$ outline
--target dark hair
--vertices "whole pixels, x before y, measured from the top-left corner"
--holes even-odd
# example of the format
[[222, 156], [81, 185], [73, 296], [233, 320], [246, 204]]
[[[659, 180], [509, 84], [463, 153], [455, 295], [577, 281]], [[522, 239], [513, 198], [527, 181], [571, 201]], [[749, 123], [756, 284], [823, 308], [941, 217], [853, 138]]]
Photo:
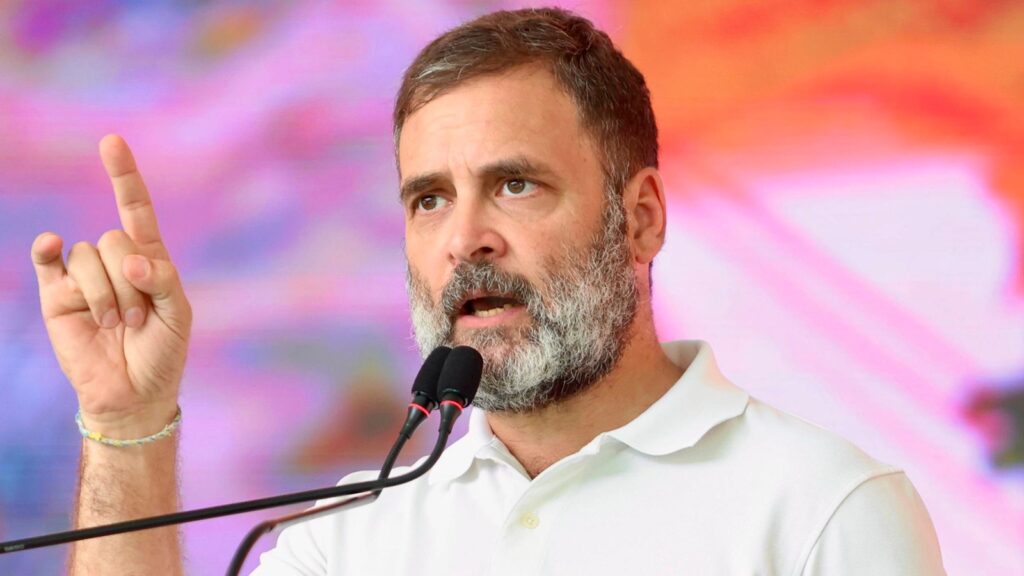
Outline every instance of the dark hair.
[[435, 98], [473, 78], [503, 72], [522, 65], [537, 63], [546, 64], [558, 83], [575, 102], [581, 121], [600, 151], [607, 185], [619, 193], [630, 178], [643, 168], [658, 165], [657, 129], [644, 77], [620, 52], [605, 33], [595, 28], [590, 21], [563, 9], [553, 8], [531, 9], [490, 13], [446, 32], [423, 49], [404, 74], [394, 109], [394, 133], [396, 148], [404, 122], [408, 116]]

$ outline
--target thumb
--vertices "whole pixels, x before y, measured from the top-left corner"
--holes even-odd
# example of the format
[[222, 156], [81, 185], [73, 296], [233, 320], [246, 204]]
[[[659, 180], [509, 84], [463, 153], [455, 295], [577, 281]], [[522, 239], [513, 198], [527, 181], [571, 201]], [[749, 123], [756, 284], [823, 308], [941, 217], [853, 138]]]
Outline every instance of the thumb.
[[175, 266], [167, 260], [150, 259], [140, 255], [125, 255], [122, 265], [122, 273], [132, 286], [149, 296], [152, 300], [154, 311], [162, 321], [182, 338], [187, 339], [191, 325], [192, 313]]

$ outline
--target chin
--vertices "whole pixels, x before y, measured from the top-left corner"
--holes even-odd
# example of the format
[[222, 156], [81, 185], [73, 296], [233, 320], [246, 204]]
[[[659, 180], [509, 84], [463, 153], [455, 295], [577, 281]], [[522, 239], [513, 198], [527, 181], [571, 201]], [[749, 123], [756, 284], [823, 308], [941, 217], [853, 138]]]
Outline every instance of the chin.
[[492, 328], [484, 328], [460, 330], [453, 335], [452, 342], [454, 346], [463, 345], [473, 347], [487, 359], [494, 358], [498, 355], [506, 355], [514, 351], [526, 338], [525, 330], [520, 328], [502, 327], [494, 327]]

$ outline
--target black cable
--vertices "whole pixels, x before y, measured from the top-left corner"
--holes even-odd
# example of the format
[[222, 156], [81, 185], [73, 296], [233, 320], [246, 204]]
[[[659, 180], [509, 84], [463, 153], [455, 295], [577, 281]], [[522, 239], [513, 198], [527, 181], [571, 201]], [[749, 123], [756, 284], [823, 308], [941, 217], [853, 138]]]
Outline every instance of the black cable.
[[433, 452], [423, 464], [407, 473], [396, 477], [317, 489], [229, 504], [173, 513], [165, 515], [120, 522], [106, 525], [74, 530], [0, 543], [0, 554], [20, 551], [133, 531], [186, 523], [280, 506], [350, 495], [381, 489], [411, 481], [426, 472], [439, 458], [448, 437], [447, 433], [441, 432]]
[[[283, 516], [266, 520], [258, 524], [247, 533], [237, 549], [227, 570], [227, 576], [238, 576], [249, 553], [262, 536], [299, 521], [310, 520], [317, 517], [352, 507], [371, 503], [375, 501], [383, 489], [383, 487], [331, 503]], [[386, 481], [399, 454], [409, 437], [404, 434], [400, 434], [386, 458], [379, 474], [377, 482]], [[448, 434], [442, 431], [438, 441], [443, 437], [446, 441]], [[434, 451], [438, 451], [439, 446], [443, 451], [444, 444], [435, 445]]]

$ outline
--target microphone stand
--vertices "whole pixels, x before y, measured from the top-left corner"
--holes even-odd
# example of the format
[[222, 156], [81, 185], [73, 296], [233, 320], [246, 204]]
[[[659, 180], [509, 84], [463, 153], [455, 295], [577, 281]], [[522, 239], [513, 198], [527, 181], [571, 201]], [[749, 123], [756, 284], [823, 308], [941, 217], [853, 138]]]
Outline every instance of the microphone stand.
[[474, 397], [480, 382], [483, 365], [482, 357], [474, 348], [460, 346], [450, 351], [439, 378], [439, 401], [438, 408], [441, 418], [438, 437], [430, 455], [421, 465], [398, 477], [387, 478], [399, 452], [409, 438], [412, 431], [421, 420], [414, 408], [410, 408], [410, 424], [403, 429], [384, 462], [377, 481], [346, 485], [352, 490], [344, 493], [367, 492], [358, 496], [284, 517], [263, 522], [252, 529], [237, 550], [228, 571], [228, 576], [237, 576], [248, 553], [259, 537], [281, 524], [292, 523], [352, 506], [373, 502], [384, 488], [404, 483], [420, 477], [436, 463], [445, 447], [455, 421]]
[[267, 520], [257, 525], [249, 531], [237, 549], [227, 570], [227, 576], [238, 576], [251, 549], [263, 535], [281, 530], [292, 524], [344, 509], [354, 508], [374, 502], [379, 495], [380, 491], [371, 491], [346, 498], [330, 504], [312, 508], [295, 513]]
[[[413, 387], [415, 397], [409, 408], [407, 419], [381, 470], [378, 480], [354, 483], [246, 501], [62, 532], [0, 543], [0, 554], [8, 553], [135, 531], [191, 522], [297, 503], [348, 496], [354, 496], [344, 500], [265, 522], [251, 530], [236, 553], [229, 574], [237, 574], [248, 552], [261, 535], [279, 526], [349, 507], [374, 501], [383, 489], [412, 481], [422, 476], [436, 464], [445, 448], [455, 421], [474, 396], [480, 383], [483, 361], [479, 353], [470, 347], [460, 346], [453, 349], [439, 347], [430, 354]], [[425, 461], [404, 474], [391, 478], [389, 474], [399, 451], [436, 402], [430, 390], [435, 381], [440, 393], [439, 411], [441, 415], [441, 424], [435, 446]]]
[[412, 481], [426, 473], [437, 461], [445, 447], [450, 431], [442, 427], [432, 452], [421, 465], [399, 476], [311, 490], [235, 503], [204, 508], [68, 531], [0, 543], [0, 554], [8, 553], [128, 532], [191, 522], [292, 504], [371, 492]]
[[[258, 524], [249, 531], [238, 547], [227, 570], [227, 576], [238, 576], [251, 549], [263, 535], [281, 530], [293, 524], [345, 509], [353, 508], [372, 503], [377, 499], [383, 487], [331, 503], [283, 516], [266, 520]], [[401, 434], [392, 447], [382, 466], [377, 482], [386, 481], [393, 465], [409, 436]], [[443, 449], [448, 435], [443, 426], [431, 456], [436, 452], [438, 456]], [[423, 473], [433, 465], [428, 457]]]

